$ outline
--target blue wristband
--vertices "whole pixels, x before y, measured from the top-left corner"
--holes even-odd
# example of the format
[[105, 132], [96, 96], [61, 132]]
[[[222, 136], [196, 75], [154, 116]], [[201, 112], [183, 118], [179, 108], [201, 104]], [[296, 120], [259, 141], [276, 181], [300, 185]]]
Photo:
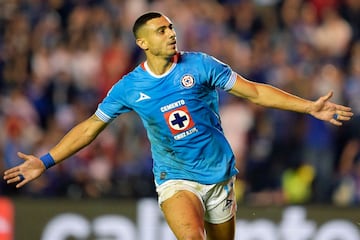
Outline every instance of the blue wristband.
[[40, 158], [40, 159], [44, 164], [46, 168], [47, 169], [55, 165], [56, 164], [52, 156], [48, 153], [46, 154], [41, 157]]

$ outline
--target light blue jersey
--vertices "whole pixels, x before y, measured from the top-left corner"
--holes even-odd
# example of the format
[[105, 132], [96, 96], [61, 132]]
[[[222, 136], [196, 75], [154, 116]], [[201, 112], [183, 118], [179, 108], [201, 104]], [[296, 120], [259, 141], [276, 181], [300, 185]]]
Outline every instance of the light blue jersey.
[[225, 180], [236, 174], [235, 159], [229, 143], [225, 138], [221, 127], [218, 106], [218, 96], [216, 88], [227, 90], [231, 89], [236, 79], [236, 74], [226, 65], [212, 57], [203, 53], [181, 52], [174, 57], [174, 63], [169, 71], [160, 76], [152, 74], [147, 66], [146, 62], [140, 65], [114, 85], [105, 98], [99, 105], [96, 114], [103, 121], [108, 122], [125, 112], [134, 111], [139, 115], [146, 129], [151, 146], [152, 155], [154, 163], [153, 169], [156, 185], [171, 179], [182, 179], [194, 181], [204, 184], [214, 184]]

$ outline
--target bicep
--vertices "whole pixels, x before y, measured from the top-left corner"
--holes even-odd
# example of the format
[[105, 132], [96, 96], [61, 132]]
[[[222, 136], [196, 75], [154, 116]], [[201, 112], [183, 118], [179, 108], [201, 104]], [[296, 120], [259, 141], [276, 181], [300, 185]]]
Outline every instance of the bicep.
[[249, 100], [257, 98], [259, 93], [258, 94], [257, 83], [250, 81], [241, 76], [237, 74], [235, 82], [233, 86], [229, 91], [229, 93], [233, 94], [233, 95], [249, 99]]
[[82, 123], [82, 128], [85, 132], [85, 134], [91, 136], [96, 137], [109, 123], [102, 120], [94, 114]]

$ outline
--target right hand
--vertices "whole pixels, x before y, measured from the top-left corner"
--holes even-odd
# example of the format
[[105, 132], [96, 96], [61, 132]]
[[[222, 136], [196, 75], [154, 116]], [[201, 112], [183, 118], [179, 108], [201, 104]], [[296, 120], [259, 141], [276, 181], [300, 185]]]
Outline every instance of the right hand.
[[[32, 155], [27, 155], [23, 153], [19, 152], [17, 154], [19, 158], [23, 159], [24, 161], [23, 163], [19, 165], [5, 171], [3, 179], [7, 181], [7, 184], [16, 183], [14, 182], [19, 182], [16, 186], [16, 188], [19, 188], [23, 186], [29, 182], [39, 177], [46, 169], [42, 161], [38, 158]], [[22, 174], [23, 178], [21, 176]]]

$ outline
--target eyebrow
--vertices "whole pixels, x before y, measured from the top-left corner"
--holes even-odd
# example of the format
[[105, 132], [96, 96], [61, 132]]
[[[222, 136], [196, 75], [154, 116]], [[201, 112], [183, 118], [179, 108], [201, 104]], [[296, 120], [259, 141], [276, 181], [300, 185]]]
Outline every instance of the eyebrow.
[[154, 31], [157, 31], [162, 30], [168, 28], [172, 28], [173, 26], [172, 22], [171, 24], [170, 22], [168, 26], [165, 26], [167, 25], [161, 26]]

